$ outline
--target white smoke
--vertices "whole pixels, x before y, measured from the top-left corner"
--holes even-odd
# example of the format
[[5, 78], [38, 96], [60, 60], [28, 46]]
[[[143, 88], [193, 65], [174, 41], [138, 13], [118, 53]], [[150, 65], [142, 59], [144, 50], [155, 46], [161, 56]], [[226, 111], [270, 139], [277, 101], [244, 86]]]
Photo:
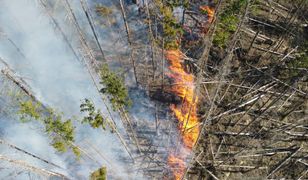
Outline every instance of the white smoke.
[[[64, 113], [65, 117], [70, 117], [74, 115], [79, 116], [79, 108], [80, 100], [88, 98], [94, 101], [96, 106], [106, 112], [100, 97], [94, 86], [88, 73], [84, 65], [77, 60], [57, 29], [55, 27], [38, 1], [32, 0], [0, 0], [0, 31], [6, 35], [0, 37], [0, 55], [10, 66], [14, 70], [27, 81], [36, 96], [43, 103]], [[18, 123], [18, 117], [10, 118], [2, 117], [0, 128], [4, 133], [2, 137], [14, 144], [46, 159], [59, 164], [66, 169], [65, 175], [71, 175], [78, 179], [87, 179], [91, 172], [103, 165], [110, 169], [110, 164], [101, 159], [92, 149], [91, 154], [102, 164], [99, 165], [87, 158], [83, 159], [79, 162], [75, 161], [71, 154], [67, 153], [63, 155], [58, 153], [48, 144], [49, 140], [40, 130], [40, 125], [33, 123], [24, 124]], [[108, 132], [103, 132], [100, 130], [94, 130], [87, 126], [81, 126], [79, 122], [75, 122], [77, 139], [77, 144], [86, 149], [88, 149], [83, 140], [86, 139], [96, 146], [110, 161], [116, 173], [112, 172], [114, 178], [119, 177], [123, 179], [131, 178], [136, 179], [134, 172], [129, 172], [129, 164], [123, 160], [129, 158], [115, 135]], [[72, 27], [65, 18], [65, 12], [58, 10], [56, 6], [52, 12], [65, 32], [76, 51], [80, 48], [77, 36]], [[75, 12], [83, 27], [84, 31], [89, 33], [89, 27], [83, 25], [86, 25], [85, 18], [77, 1], [71, 1]], [[7, 40], [9, 37], [26, 57], [25, 59], [17, 52], [15, 47]], [[32, 158], [22, 158], [30, 163], [36, 164]], [[1, 153], [8, 152], [4, 148], [0, 148]], [[7, 176], [0, 171], [0, 177]], [[82, 59], [80, 53], [78, 58]], [[40, 162], [39, 166], [44, 167]], [[109, 36], [104, 33], [104, 37]], [[91, 36], [87, 33], [87, 37]], [[113, 37], [113, 33], [109, 38]], [[120, 130], [124, 127], [120, 126]]]

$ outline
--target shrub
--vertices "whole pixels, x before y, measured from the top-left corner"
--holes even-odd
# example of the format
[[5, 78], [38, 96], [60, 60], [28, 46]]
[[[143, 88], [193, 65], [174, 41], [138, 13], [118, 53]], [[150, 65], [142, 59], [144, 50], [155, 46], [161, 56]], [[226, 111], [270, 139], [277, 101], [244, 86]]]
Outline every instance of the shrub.
[[231, 36], [236, 30], [237, 26], [239, 22], [240, 21], [238, 16], [243, 8], [247, 2], [247, 0], [233, 0], [227, 4], [219, 18], [220, 18], [220, 22], [216, 30], [213, 42], [216, 46], [223, 48], [225, 48], [227, 42]]
[[106, 167], [103, 167], [95, 171], [91, 174], [90, 180], [106, 180], [107, 178], [107, 171]]
[[179, 2], [177, 1], [168, 1], [164, 3], [162, 1], [158, 0], [155, 1], [155, 2], [159, 9], [159, 11], [162, 15], [162, 24], [163, 30], [164, 44], [164, 48], [168, 50], [171, 49], [178, 49], [179, 47], [179, 43], [177, 43], [178, 37], [183, 33], [183, 29], [182, 28], [177, 22], [173, 15], [173, 8], [179, 5]]
[[114, 109], [119, 109], [122, 107], [129, 107], [131, 104], [131, 100], [130, 100], [128, 95], [128, 91], [125, 86], [122, 78], [121, 78], [116, 74], [109, 69], [107, 65], [103, 65], [100, 70], [100, 75], [101, 81], [100, 83], [105, 86], [100, 90], [101, 93], [106, 94], [112, 105]]
[[85, 112], [88, 114], [83, 118], [82, 123], [88, 123], [91, 127], [96, 128], [102, 127], [105, 131], [106, 129], [106, 120], [101, 113], [100, 110], [96, 110], [93, 104], [90, 100], [86, 99], [85, 99], [83, 103], [80, 106], [80, 110], [81, 112]]
[[74, 132], [75, 128], [74, 128], [71, 120], [70, 119], [63, 121], [61, 115], [56, 113], [53, 109], [49, 108], [49, 109], [44, 108], [40, 103], [36, 103], [30, 100], [26, 101], [20, 103], [20, 108], [18, 113], [21, 117], [23, 123], [24, 122], [31, 121], [32, 119], [37, 120], [42, 122], [44, 126], [44, 130], [51, 138], [51, 145], [59, 152], [65, 152], [69, 149], [72, 149], [74, 153], [79, 159], [80, 153], [72, 143], [74, 142]]
[[20, 108], [18, 113], [21, 117], [21, 119], [23, 122], [30, 121], [29, 117], [30, 118], [32, 118], [36, 120], [39, 120], [41, 116], [39, 108], [41, 107], [41, 105], [37, 103], [32, 102], [31, 100], [28, 100], [20, 103]]

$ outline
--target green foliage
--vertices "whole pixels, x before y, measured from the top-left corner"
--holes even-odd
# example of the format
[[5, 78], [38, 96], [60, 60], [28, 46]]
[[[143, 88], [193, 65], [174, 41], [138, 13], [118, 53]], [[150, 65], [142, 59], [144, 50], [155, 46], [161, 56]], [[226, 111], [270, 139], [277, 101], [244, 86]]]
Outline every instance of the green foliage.
[[67, 149], [64, 143], [60, 141], [54, 141], [54, 143], [53, 141], [51, 145], [59, 152], [62, 152], [63, 153], [67, 151]]
[[290, 73], [291, 75], [289, 76], [296, 76], [300, 74], [302, 70], [300, 69], [307, 69], [308, 67], [308, 33], [307, 35], [308, 30], [300, 25], [298, 25], [295, 32], [296, 36], [290, 40], [293, 46], [298, 46], [297, 50], [296, 51], [296, 59], [293, 59], [286, 62], [286, 65], [292, 70]]
[[39, 109], [41, 106], [40, 104], [32, 102], [31, 100], [28, 100], [20, 103], [20, 108], [18, 114], [20, 115], [21, 119], [22, 122], [26, 122], [31, 120], [31, 118], [36, 119], [34, 120], [39, 120], [41, 116], [41, 113]]
[[95, 171], [91, 174], [90, 180], [106, 180], [107, 178], [107, 168], [105, 167], [103, 167]]
[[299, 47], [298, 52], [299, 52], [298, 57], [296, 61], [294, 61], [294, 67], [297, 68], [308, 68], [308, 33], [307, 35], [308, 30], [302, 27], [299, 31], [298, 39], [300, 39], [297, 43]]
[[50, 144], [59, 152], [66, 152], [68, 148], [69, 149], [72, 149], [77, 157], [81, 154], [75, 149], [74, 151], [74, 147], [72, 144], [74, 141], [74, 132], [75, 128], [73, 126], [71, 119], [70, 119], [63, 121], [61, 115], [56, 113], [53, 109], [44, 109], [41, 104], [40, 104], [29, 100], [24, 102], [20, 102], [20, 108], [19, 113], [24, 122], [25, 122], [24, 118], [29, 118], [28, 122], [32, 119], [39, 121], [43, 123], [45, 129], [43, 130], [49, 135], [50, 135], [52, 143]]
[[78, 147], [74, 146], [72, 146], [72, 150], [75, 155], [77, 158], [78, 160], [80, 158], [81, 154], [81, 153]]
[[296, 60], [290, 62], [291, 65], [292, 63], [292, 67], [295, 68], [306, 68], [307, 70], [308, 66], [308, 50], [304, 51], [306, 52], [302, 52]]
[[241, 11], [247, 2], [249, 0], [231, 0], [224, 10], [224, 12], [222, 14], [222, 18], [224, 18], [231, 15], [238, 15]]
[[172, 8], [180, 6], [188, 7], [189, 5], [189, 1], [187, 0], [165, 0], [164, 2], [170, 7]]
[[164, 35], [164, 48], [167, 49], [175, 49], [179, 48], [179, 43], [177, 43], [178, 37], [179, 36], [183, 33], [183, 29], [182, 28], [177, 22], [173, 15], [173, 8], [177, 5], [178, 1], [168, 1], [164, 3], [162, 1], [158, 0], [155, 1], [155, 2], [158, 7], [160, 12], [162, 15], [163, 37]]
[[251, 6], [251, 14], [254, 16], [259, 16], [262, 12], [261, 8], [262, 6], [261, 2], [259, 1], [261, 0], [255, 0]]
[[219, 18], [220, 18], [220, 22], [217, 27], [213, 41], [214, 45], [224, 48], [226, 45], [226, 43], [231, 36], [236, 30], [237, 26], [239, 22], [239, 17], [238, 17], [241, 11], [247, 2], [247, 0], [232, 0], [227, 4]]
[[122, 78], [121, 78], [116, 74], [109, 69], [107, 65], [103, 65], [101, 68], [100, 73], [101, 82], [104, 86], [105, 87], [100, 90], [100, 92], [107, 95], [114, 109], [119, 109], [122, 107], [129, 107], [131, 104], [131, 100], [130, 100], [128, 95], [128, 91], [125, 86]]
[[235, 15], [231, 15], [229, 16], [228, 16], [222, 19], [221, 23], [224, 24], [224, 28], [226, 28], [225, 30], [229, 32], [235, 32], [237, 27], [237, 25], [239, 21], [238, 17]]
[[71, 143], [75, 141], [74, 138], [74, 132], [75, 128], [73, 127], [72, 120], [70, 119], [63, 121], [61, 115], [57, 114], [53, 111], [49, 109], [49, 115], [44, 118], [45, 130], [47, 134], [51, 135], [52, 141], [52, 145], [57, 151], [62, 152], [66, 152], [68, 148], [69, 149], [72, 149], [74, 154], [78, 157], [80, 156], [80, 152], [78, 152], [78, 149], [74, 149], [74, 147]]
[[87, 99], [85, 99], [80, 106], [80, 110], [81, 112], [85, 112], [88, 114], [83, 118], [82, 123], [86, 123], [90, 124], [91, 127], [96, 128], [102, 127], [105, 131], [106, 129], [106, 120], [102, 115], [100, 111], [101, 110], [95, 110], [94, 104], [89, 100]]
[[304, 68], [308, 69], [308, 54], [306, 51], [305, 55], [304, 55], [298, 59], [300, 60], [298, 61], [296, 62], [298, 62], [297, 67]]
[[213, 41], [214, 44], [220, 47], [225, 47], [225, 44], [229, 38], [231, 34], [229, 32], [225, 32], [223, 29], [219, 28], [217, 28]]
[[299, 75], [301, 71], [300, 69], [308, 69], [308, 41], [306, 40], [299, 49], [299, 53], [297, 54], [297, 58], [294, 60], [289, 61], [286, 63], [289, 68], [291, 68], [291, 72], [287, 75], [290, 77], [294, 77]]
[[62, 121], [59, 117], [59, 120], [58, 118], [54, 120], [53, 120], [49, 117], [48, 116], [45, 120], [45, 130], [48, 134], [52, 134], [54, 133], [57, 135], [55, 136], [60, 136], [62, 141], [66, 142], [70, 142], [74, 141], [74, 128], [70, 119], [63, 122]]

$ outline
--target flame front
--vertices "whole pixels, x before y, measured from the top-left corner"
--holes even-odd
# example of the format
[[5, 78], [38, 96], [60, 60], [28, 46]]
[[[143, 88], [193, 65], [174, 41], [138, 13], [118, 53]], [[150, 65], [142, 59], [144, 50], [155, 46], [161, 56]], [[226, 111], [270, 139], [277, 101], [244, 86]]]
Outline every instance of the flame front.
[[171, 87], [171, 91], [181, 98], [182, 102], [181, 106], [171, 105], [171, 109], [174, 113], [176, 117], [179, 122], [179, 128], [181, 131], [184, 145], [190, 149], [192, 148], [196, 141], [199, 133], [198, 119], [197, 114], [197, 106], [198, 98], [194, 96], [194, 88], [195, 90], [194, 81], [194, 77], [192, 74], [188, 74], [184, 69], [181, 63], [183, 60], [183, 55], [180, 50], [170, 50], [166, 52], [166, 59], [169, 61], [170, 65], [169, 69], [173, 72], [167, 75], [173, 79], [175, 84]]
[[[181, 105], [177, 105], [173, 104], [170, 107], [175, 116], [179, 122], [179, 126], [178, 126], [182, 136], [182, 140], [184, 145], [187, 150], [191, 151], [197, 140], [200, 132], [198, 116], [197, 115], [197, 110], [198, 98], [195, 94], [194, 75], [186, 72], [182, 64], [184, 57], [183, 53], [178, 49], [174, 50], [167, 50], [165, 56], [168, 61], [170, 65], [169, 68], [172, 73], [166, 74], [175, 81], [174, 82], [170, 90], [170, 91], [174, 93], [181, 98], [182, 102]], [[171, 169], [176, 180], [180, 180], [185, 172], [186, 166], [185, 160], [189, 154], [174, 151], [173, 153], [169, 154], [168, 160], [168, 164]], [[200, 6], [200, 9], [207, 12], [208, 18], [208, 23], [211, 23], [213, 21], [214, 13], [214, 9], [208, 6]]]
[[177, 157], [173, 155], [170, 155], [168, 158], [168, 163], [169, 165], [172, 169], [174, 176], [175, 180], [180, 180], [182, 176], [183, 172], [184, 172], [186, 167], [184, 161], [180, 158]]
[[[168, 76], [174, 79], [174, 83], [170, 90], [182, 99], [181, 105], [177, 105], [173, 104], [170, 107], [173, 112], [179, 123], [179, 128], [182, 135], [182, 140], [184, 144], [187, 149], [191, 150], [197, 140], [199, 133], [199, 125], [197, 114], [197, 108], [198, 98], [194, 94], [195, 87], [194, 82], [194, 76], [186, 72], [183, 67], [181, 63], [183, 60], [183, 53], [179, 50], [168, 50], [165, 55], [170, 64], [169, 68], [171, 72]], [[168, 160], [169, 167], [170, 167], [176, 180], [180, 180], [184, 173], [186, 166], [185, 161], [187, 154], [174, 153], [169, 155]]]

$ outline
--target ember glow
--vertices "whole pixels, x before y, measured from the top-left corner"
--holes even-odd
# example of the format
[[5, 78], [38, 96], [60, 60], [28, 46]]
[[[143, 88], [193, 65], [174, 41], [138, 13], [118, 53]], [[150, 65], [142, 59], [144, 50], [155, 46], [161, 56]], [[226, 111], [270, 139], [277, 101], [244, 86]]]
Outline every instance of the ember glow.
[[168, 163], [169, 165], [172, 169], [174, 177], [175, 180], [180, 180], [186, 167], [184, 162], [181, 158], [177, 157], [174, 155], [170, 155], [168, 158]]

